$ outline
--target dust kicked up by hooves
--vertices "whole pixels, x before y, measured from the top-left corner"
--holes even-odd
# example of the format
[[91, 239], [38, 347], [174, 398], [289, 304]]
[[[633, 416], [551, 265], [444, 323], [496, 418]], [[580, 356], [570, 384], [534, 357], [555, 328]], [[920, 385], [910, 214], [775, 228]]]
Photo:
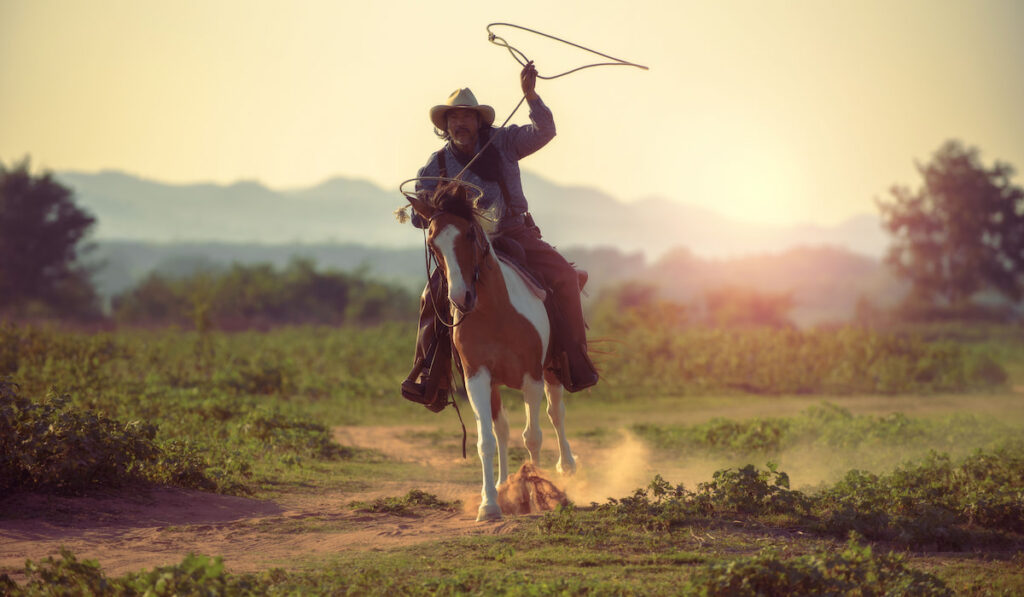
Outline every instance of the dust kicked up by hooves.
[[581, 468], [576, 475], [565, 477], [545, 471], [530, 462], [524, 463], [518, 472], [510, 476], [507, 482], [498, 488], [498, 499], [503, 513], [507, 515], [528, 514], [553, 510], [559, 505], [565, 505], [571, 500], [578, 503], [586, 503], [631, 494], [635, 488], [645, 486], [652, 476], [650, 451], [645, 444], [627, 430], [620, 430], [618, 442], [605, 448], [587, 450], [587, 463], [583, 463], [580, 454], [575, 454], [577, 463]]
[[507, 515], [520, 515], [554, 510], [558, 505], [564, 505], [568, 503], [568, 499], [565, 493], [544, 476], [544, 472], [532, 463], [528, 462], [523, 464], [519, 471], [509, 477], [507, 482], [501, 485], [498, 490], [498, 499], [503, 513]]

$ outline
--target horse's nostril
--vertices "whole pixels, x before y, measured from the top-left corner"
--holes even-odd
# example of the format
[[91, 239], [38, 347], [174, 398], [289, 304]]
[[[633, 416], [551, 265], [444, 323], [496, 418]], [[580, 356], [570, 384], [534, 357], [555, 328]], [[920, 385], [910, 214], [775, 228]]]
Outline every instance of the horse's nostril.
[[473, 297], [471, 292], [467, 291], [465, 296], [465, 300], [464, 304], [467, 306], [471, 306], [473, 303]]

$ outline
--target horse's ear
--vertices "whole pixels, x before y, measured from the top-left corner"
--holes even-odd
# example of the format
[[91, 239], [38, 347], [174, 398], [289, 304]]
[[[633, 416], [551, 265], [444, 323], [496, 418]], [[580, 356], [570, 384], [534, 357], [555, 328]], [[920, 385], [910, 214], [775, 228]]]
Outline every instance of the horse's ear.
[[406, 197], [414, 211], [427, 221], [436, 213], [436, 209], [429, 201], [424, 198], [428, 193], [421, 193], [416, 196], [410, 195]]

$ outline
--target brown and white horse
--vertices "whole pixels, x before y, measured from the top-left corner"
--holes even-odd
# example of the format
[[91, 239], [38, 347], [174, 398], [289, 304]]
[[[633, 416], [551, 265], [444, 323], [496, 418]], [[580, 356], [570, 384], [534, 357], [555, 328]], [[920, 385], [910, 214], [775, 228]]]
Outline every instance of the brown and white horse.
[[[409, 197], [413, 209], [429, 223], [427, 241], [447, 279], [448, 296], [446, 301], [441, 297], [431, 297], [443, 316], [447, 306], [454, 324], [452, 338], [463, 367], [466, 388], [477, 420], [477, 447], [482, 466], [482, 500], [478, 513], [477, 521], [500, 519], [502, 515], [498, 500], [497, 486], [507, 481], [509, 427], [499, 392], [500, 385], [522, 390], [526, 408], [526, 424], [523, 437], [532, 462], [539, 466], [542, 432], [538, 423], [542, 389], [547, 397], [547, 413], [558, 439], [559, 455], [556, 471], [571, 475], [577, 467], [564, 430], [563, 388], [552, 373], [546, 371], [551, 327], [543, 301], [533, 292], [520, 274], [496, 258], [489, 239], [464, 200], [443, 200], [440, 207], [430, 201]], [[498, 477], [496, 482], [493, 467], [496, 450], [498, 455]]]

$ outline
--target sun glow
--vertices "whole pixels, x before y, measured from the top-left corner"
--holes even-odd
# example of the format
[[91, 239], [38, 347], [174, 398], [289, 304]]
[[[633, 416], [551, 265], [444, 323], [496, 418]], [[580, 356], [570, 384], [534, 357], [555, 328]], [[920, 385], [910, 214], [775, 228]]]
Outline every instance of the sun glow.
[[[311, 185], [337, 175], [362, 178], [388, 188], [411, 176], [437, 145], [425, 113], [457, 87], [468, 86], [503, 119], [519, 100], [518, 66], [505, 50], [487, 43], [485, 24], [496, 21], [517, 22], [651, 67], [650, 71], [619, 67], [588, 70], [537, 86], [554, 113], [560, 134], [552, 144], [523, 161], [523, 167], [557, 183], [597, 187], [626, 202], [654, 194], [762, 222], [835, 222], [856, 213], [874, 213], [873, 197], [914, 175], [912, 164], [947, 138], [959, 137], [1012, 164], [1024, 164], [1024, 76], [1023, 22], [1018, 3], [993, 0], [964, 9], [960, 5], [911, 0], [894, 5], [874, 0], [848, 4], [801, 2], [771, 6], [752, 1], [603, 4], [581, 7], [526, 0], [499, 12], [479, 4], [448, 11], [418, 2], [374, 3], [311, 1], [286, 9], [276, 2], [231, 0], [175, 5], [109, 0], [81, 3], [40, 0], [32, 3], [0, 1], [0, 160], [31, 154], [37, 166], [81, 170], [117, 169], [168, 182], [258, 180], [275, 188]], [[601, 58], [511, 30], [498, 31], [550, 74]], [[512, 122], [525, 123], [524, 110]]]

